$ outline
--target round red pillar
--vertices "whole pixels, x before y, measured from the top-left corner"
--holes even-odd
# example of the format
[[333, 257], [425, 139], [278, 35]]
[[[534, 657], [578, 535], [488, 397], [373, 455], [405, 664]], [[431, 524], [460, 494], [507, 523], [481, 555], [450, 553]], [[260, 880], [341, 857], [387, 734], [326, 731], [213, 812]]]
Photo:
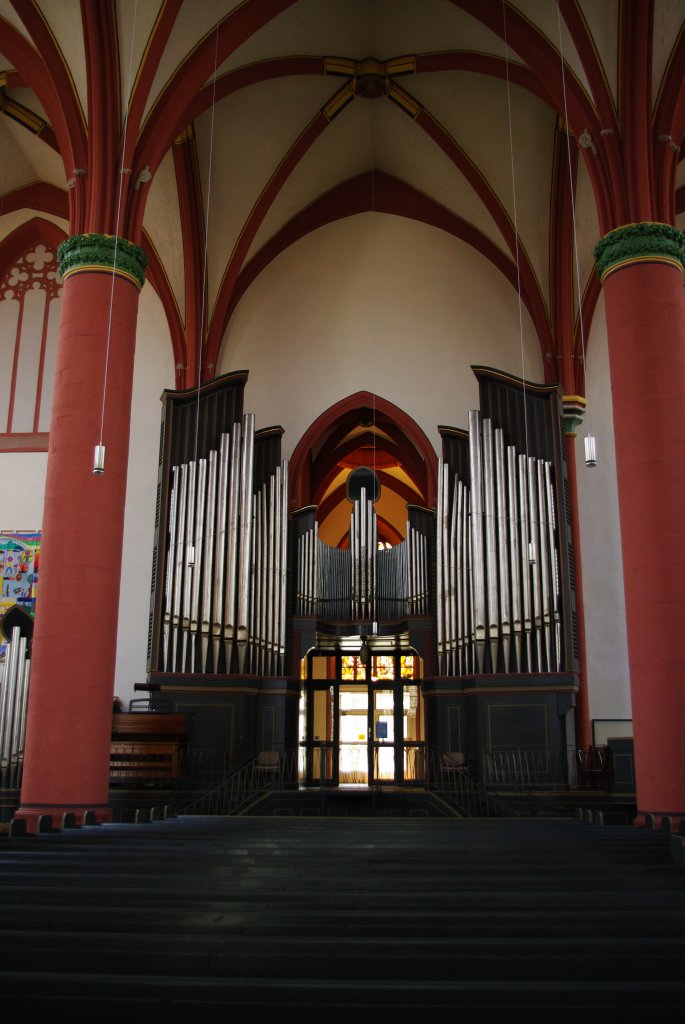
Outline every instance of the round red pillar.
[[668, 225], [631, 225], [612, 232], [596, 246], [595, 254], [604, 285], [613, 407], [635, 750], [638, 822], [647, 814], [685, 817], [685, 744], [682, 737], [685, 720], [685, 385], [685, 299], [683, 289], [683, 235]]
[[[16, 816], [25, 819], [31, 831], [41, 815], [52, 815], [57, 826], [63, 813], [93, 811], [97, 820], [108, 820], [109, 758], [133, 370], [139, 289], [145, 264], [144, 253], [119, 238], [121, 270], [105, 265], [115, 240], [100, 236], [75, 236], [59, 248], [64, 285], [56, 364], [41, 546], [41, 563], [32, 651], [21, 803]], [[107, 449], [104, 474], [93, 474], [94, 448], [100, 441], [104, 406], [102, 441]], [[125, 269], [132, 250], [136, 275]], [[105, 239], [104, 252], [92, 250], [97, 239]]]

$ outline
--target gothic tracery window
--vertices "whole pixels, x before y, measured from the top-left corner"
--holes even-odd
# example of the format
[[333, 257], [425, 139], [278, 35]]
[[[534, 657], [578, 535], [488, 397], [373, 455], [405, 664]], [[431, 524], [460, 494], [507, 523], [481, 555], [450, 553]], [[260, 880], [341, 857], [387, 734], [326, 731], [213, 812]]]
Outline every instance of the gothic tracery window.
[[61, 290], [55, 246], [38, 242], [26, 250], [6, 267], [0, 278], [0, 437], [10, 435], [34, 435], [47, 433], [49, 429]]

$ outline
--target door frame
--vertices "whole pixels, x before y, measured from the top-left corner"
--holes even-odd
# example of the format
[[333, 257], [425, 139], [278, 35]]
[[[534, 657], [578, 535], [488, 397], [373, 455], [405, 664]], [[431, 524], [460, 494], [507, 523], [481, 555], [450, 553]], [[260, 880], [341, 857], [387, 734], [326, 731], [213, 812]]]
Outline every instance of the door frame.
[[[305, 737], [300, 741], [305, 747], [305, 772], [304, 785], [337, 788], [340, 784], [340, 695], [342, 686], [349, 686], [360, 691], [364, 688], [368, 696], [366, 722], [367, 772], [367, 786], [373, 787], [405, 785], [409, 780], [404, 779], [404, 689], [408, 686], [421, 686], [421, 679], [402, 678], [400, 659], [403, 655], [419, 656], [415, 650], [395, 648], [392, 653], [395, 658], [395, 678], [391, 680], [361, 680], [353, 682], [342, 679], [342, 653], [339, 648], [335, 651], [314, 649], [307, 655], [307, 678], [301, 681], [306, 693]], [[376, 712], [375, 694], [381, 691], [390, 691], [393, 695], [393, 739], [391, 744], [379, 740], [375, 734]], [[328, 727], [325, 740], [314, 739], [314, 693], [324, 691], [331, 699], [330, 739]], [[376, 752], [389, 746], [393, 747], [394, 775], [392, 779], [380, 779], [376, 777]], [[321, 679], [312, 678], [313, 657], [325, 657], [334, 663], [328, 667], [335, 673], [333, 678]], [[326, 768], [322, 776], [321, 765]], [[418, 745], [423, 741], [414, 741]]]

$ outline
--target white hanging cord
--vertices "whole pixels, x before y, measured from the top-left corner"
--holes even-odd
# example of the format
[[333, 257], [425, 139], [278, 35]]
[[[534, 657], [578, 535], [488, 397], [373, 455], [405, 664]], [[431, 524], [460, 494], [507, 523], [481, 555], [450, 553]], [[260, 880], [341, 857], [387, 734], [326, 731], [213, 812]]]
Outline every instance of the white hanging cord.
[[[577, 238], [575, 196], [571, 161], [570, 144], [568, 132], [567, 95], [566, 89], [561, 20], [558, 0], [556, 4], [558, 30], [564, 112], [564, 121], [567, 133], [567, 155], [569, 182], [569, 188], [571, 200], [575, 271], [583, 369], [584, 390], [587, 410], [587, 378], [585, 348], [585, 340]], [[596, 464], [596, 449], [594, 437], [588, 433], [585, 438], [586, 464], [592, 466]]]
[[124, 175], [123, 162], [125, 156], [129, 114], [133, 59], [138, 0], [135, 1], [132, 28], [127, 85], [125, 97], [125, 109], [121, 156], [122, 167], [120, 168], [114, 240], [114, 249], [106, 345], [99, 442], [95, 449], [93, 468], [93, 473], [100, 476], [104, 471], [105, 448], [103, 442], [105, 409], [113, 309], [113, 300], [116, 274], [119, 233]]
[[200, 395], [202, 372], [202, 357], [205, 331], [207, 264], [208, 252], [209, 219], [211, 202], [211, 196], [215, 110], [218, 51], [219, 22], [217, 22], [215, 33], [215, 54], [210, 129], [207, 197], [205, 218], [204, 257], [203, 266], [201, 312], [198, 345], [197, 392], [194, 457], [197, 462], [199, 425]]
[[371, 349], [371, 379], [372, 401], [372, 423], [373, 427], [372, 448], [373, 453], [374, 493], [375, 497], [376, 477], [376, 406], [375, 383], [375, 345], [376, 323], [376, 253], [375, 198], [375, 119], [373, 123], [374, 128], [373, 132], [374, 162], [372, 169], [371, 187], [372, 191], [372, 245], [371, 249], [372, 267], [371, 279], [372, 283], [372, 326]]
[[[525, 446], [526, 462], [526, 471], [528, 475], [529, 467], [528, 424], [523, 327], [519, 241], [518, 228], [516, 183], [511, 105], [508, 46], [506, 19], [506, 0], [502, 1], [503, 20], [503, 30], [505, 50], [505, 59], [508, 123], [512, 189], [513, 215], [515, 238], [515, 247], [519, 325], [520, 348], [521, 356]], [[534, 542], [529, 542], [528, 561], [533, 566], [536, 561], [536, 552]]]
[[505, 53], [506, 84], [509, 140], [511, 172], [513, 211], [513, 221], [515, 237], [515, 253], [517, 280], [517, 287], [520, 343], [522, 375], [525, 442], [526, 456], [528, 459], [528, 430], [525, 367], [522, 306], [519, 243], [517, 210], [516, 183], [513, 140], [508, 49], [506, 17], [506, 2], [503, 0], [502, 6]]
[[[371, 248], [372, 268], [372, 328], [371, 351], [371, 379], [372, 401], [372, 427], [373, 431], [372, 440], [373, 464], [373, 502], [375, 508], [377, 479], [376, 472], [376, 450], [377, 436], [376, 431], [375, 358], [376, 323], [376, 234], [375, 211], [375, 183], [376, 149], [375, 115], [376, 107], [372, 107], [371, 111], [372, 123], [372, 177], [371, 181], [372, 217], [372, 244]], [[377, 624], [375, 620], [372, 624], [372, 632], [375, 636], [377, 632]], [[373, 557], [378, 557], [376, 552]]]

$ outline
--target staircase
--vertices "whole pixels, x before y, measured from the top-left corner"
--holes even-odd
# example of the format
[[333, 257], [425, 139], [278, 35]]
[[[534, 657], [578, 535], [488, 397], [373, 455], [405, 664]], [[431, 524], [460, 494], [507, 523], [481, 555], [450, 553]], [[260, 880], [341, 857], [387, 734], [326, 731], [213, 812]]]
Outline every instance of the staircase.
[[685, 997], [685, 871], [669, 854], [669, 834], [630, 827], [601, 827], [567, 819], [349, 818], [181, 817], [139, 824], [110, 824], [29, 836], [0, 836], [0, 986], [6, 1019], [44, 1012], [52, 1019], [118, 1021], [127, 1024], [185, 1021], [194, 1009], [207, 1021], [260, 1021], [287, 1008], [308, 1022], [415, 1021], [423, 1009], [468, 1022], [501, 1021], [505, 1013], [516, 1009], [530, 1020], [632, 1022], [658, 1010], [681, 1012]]

